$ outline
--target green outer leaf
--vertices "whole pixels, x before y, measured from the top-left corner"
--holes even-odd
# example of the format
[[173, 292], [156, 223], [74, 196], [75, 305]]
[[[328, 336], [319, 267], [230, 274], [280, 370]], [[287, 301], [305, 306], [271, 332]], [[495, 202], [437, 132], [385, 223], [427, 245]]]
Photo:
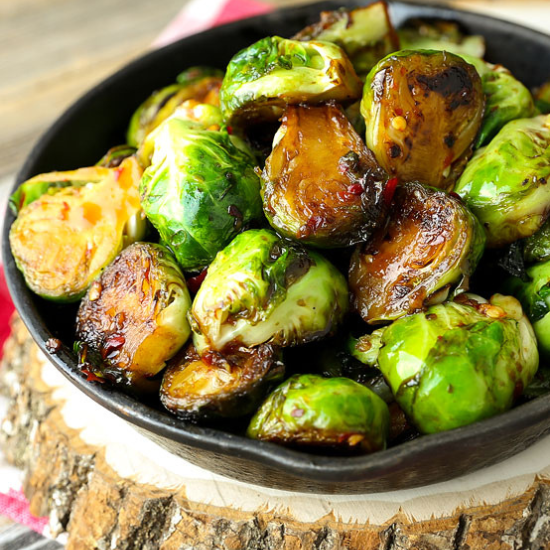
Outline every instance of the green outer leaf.
[[300, 344], [325, 336], [335, 331], [347, 310], [348, 304], [347, 283], [342, 274], [323, 257], [300, 246], [284, 241], [268, 230], [249, 230], [237, 236], [224, 250], [220, 251], [208, 269], [208, 273], [195, 298], [191, 314], [196, 346], [199, 353], [206, 345], [200, 338], [206, 339], [209, 346], [221, 352], [227, 345], [239, 343], [249, 348], [267, 342], [284, 346]]
[[217, 253], [238, 233], [243, 225], [262, 216], [262, 206], [259, 191], [259, 179], [254, 170], [254, 157], [235, 147], [227, 131], [207, 131], [199, 124], [172, 117], [164, 122], [155, 132], [153, 145], [154, 149], [151, 166], [144, 172], [140, 188], [143, 209], [151, 222], [159, 232], [161, 238], [174, 252], [178, 261], [184, 270], [198, 269], [209, 264]]
[[389, 411], [385, 402], [369, 389], [347, 378], [323, 378], [318, 375], [294, 375], [277, 388], [262, 405], [251, 421], [247, 431], [248, 437], [265, 440], [272, 440], [283, 443], [290, 443], [320, 445], [333, 445], [351, 435], [358, 434], [365, 436], [365, 441], [360, 444], [365, 450], [372, 451], [384, 449], [389, 430]]
[[277, 118], [285, 104], [290, 103], [312, 102], [317, 103], [331, 99], [339, 101], [358, 99], [361, 93], [361, 83], [354, 71], [348, 58], [339, 47], [328, 42], [303, 42], [285, 39], [276, 36], [264, 38], [236, 54], [229, 63], [220, 92], [220, 100], [223, 117], [229, 124], [244, 111], [262, 110], [266, 118]]
[[196, 82], [206, 77], [223, 77], [224, 75], [223, 71], [219, 69], [210, 67], [200, 66], [195, 66], [187, 69], [178, 74], [176, 78], [176, 82], [181, 85], [185, 86]]
[[463, 426], [509, 409], [517, 393], [531, 381], [538, 367], [538, 354], [534, 335], [527, 320], [508, 317], [495, 319], [483, 314], [470, 305], [451, 302], [430, 307], [426, 312], [399, 319], [385, 329], [377, 363], [388, 382], [399, 404], [421, 432], [432, 433]]
[[526, 263], [533, 263], [545, 261], [550, 259], [550, 220], [547, 220], [537, 232], [523, 241], [523, 258]]
[[484, 226], [487, 234], [487, 246], [492, 247], [500, 247], [519, 239], [533, 234], [543, 225], [550, 207], [550, 187], [547, 183], [550, 176], [550, 131], [546, 114], [534, 118], [515, 120], [505, 125], [487, 147], [478, 150], [467, 165], [454, 190], [458, 193]]

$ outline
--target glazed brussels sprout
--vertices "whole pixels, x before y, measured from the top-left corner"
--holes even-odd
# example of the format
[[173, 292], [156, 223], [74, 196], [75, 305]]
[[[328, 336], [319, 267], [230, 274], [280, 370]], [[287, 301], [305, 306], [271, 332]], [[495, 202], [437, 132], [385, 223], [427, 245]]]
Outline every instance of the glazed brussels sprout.
[[115, 146], [108, 150], [106, 154], [100, 159], [96, 165], [107, 168], [115, 168], [119, 166], [125, 158], [129, 157], [133, 155], [137, 152], [136, 148], [132, 146], [124, 144], [124, 145]]
[[532, 235], [543, 225], [550, 211], [550, 187], [547, 183], [550, 173], [550, 120], [546, 114], [530, 119], [522, 119], [509, 122], [486, 147], [478, 150], [466, 167], [454, 190], [458, 193], [484, 226], [487, 236], [487, 246], [493, 248], [502, 247], [519, 239]]
[[[29, 202], [32, 192], [47, 188], [45, 193], [22, 208], [10, 231], [10, 245], [16, 263], [31, 290], [42, 297], [61, 302], [72, 302], [81, 298], [90, 284], [124, 247], [143, 237], [147, 228], [140, 205], [138, 188], [141, 171], [135, 159], [131, 157], [123, 161], [119, 168], [111, 169], [97, 167], [62, 173], [56, 173], [39, 176], [23, 184], [19, 204]], [[63, 185], [68, 182], [72, 184], [67, 187], [55, 187], [59, 183]]]
[[[103, 272], [93, 283], [80, 305], [77, 316], [76, 335], [80, 342], [81, 366], [93, 372], [96, 376], [134, 385], [157, 374], [188, 339], [191, 331], [186, 316], [191, 304], [185, 280], [173, 256], [162, 246], [149, 243], [135, 243], [123, 251]], [[83, 360], [82, 353], [88, 358], [96, 357], [96, 362]]]
[[262, 122], [279, 119], [287, 104], [311, 103], [316, 104], [331, 100], [341, 102], [352, 101], [360, 97], [362, 85], [345, 53], [337, 45], [326, 42], [303, 42], [285, 39], [276, 36], [264, 38], [235, 55], [229, 63], [220, 93], [220, 99], [223, 117], [229, 125], [244, 122]]
[[402, 181], [419, 181], [438, 188], [449, 188], [455, 181], [472, 149], [472, 145], [482, 121], [485, 101], [480, 78], [475, 68], [456, 55], [447, 52], [427, 51], [401, 51], [386, 57], [372, 69], [366, 80], [361, 107], [367, 126], [366, 141], [381, 166], [392, 176], [396, 176]]
[[367, 74], [377, 62], [388, 54], [399, 49], [399, 40], [390, 19], [386, 2], [380, 1], [352, 10], [342, 9], [334, 11], [321, 12], [321, 18], [319, 22], [307, 27], [294, 36], [293, 39], [305, 41], [316, 40], [334, 43], [341, 47], [348, 56], [358, 74]]
[[173, 84], [153, 93], [146, 101], [139, 106], [132, 117], [127, 133], [127, 141], [130, 146], [139, 147], [147, 135], [161, 123], [174, 113], [177, 107], [188, 100], [194, 100], [198, 102], [214, 105], [219, 105], [219, 95], [223, 74], [221, 70], [204, 67], [193, 67], [178, 75], [176, 84]]
[[[464, 295], [458, 296], [462, 303], [448, 302], [430, 307], [425, 313], [418, 313], [398, 320], [378, 332], [372, 344], [379, 347], [376, 363], [389, 384], [398, 403], [412, 422], [422, 433], [434, 433], [467, 425], [507, 410], [533, 378], [538, 368], [538, 354], [535, 335], [517, 300], [510, 296], [494, 295], [488, 303], [481, 298]], [[369, 335], [360, 339], [364, 347], [369, 341]]]
[[539, 87], [534, 91], [534, 95], [535, 103], [536, 107], [541, 113], [546, 114], [550, 113], [550, 81], [545, 83]]
[[110, 172], [106, 168], [94, 167], [88, 167], [70, 171], [45, 173], [38, 175], [20, 184], [16, 191], [9, 197], [9, 204], [12, 211], [17, 216], [21, 209], [38, 199], [45, 194], [53, 195], [61, 189], [68, 187], [82, 187], [86, 185], [100, 182], [109, 176]]
[[223, 353], [238, 346], [253, 347], [263, 343], [284, 346], [301, 344], [333, 334], [336, 330], [346, 312], [348, 303], [347, 283], [341, 273], [318, 253], [310, 252], [298, 245], [284, 241], [269, 230], [249, 230], [237, 236], [225, 249], [218, 253], [195, 297], [190, 315], [197, 350], [202, 354], [205, 347]]
[[345, 451], [355, 451], [367, 453], [385, 449], [389, 430], [389, 411], [385, 402], [369, 389], [347, 378], [324, 378], [314, 375], [295, 375], [278, 387], [266, 400], [252, 419], [247, 431], [248, 437], [287, 445], [313, 447], [331, 447]]
[[527, 88], [512, 75], [509, 70], [500, 65], [493, 65], [475, 57], [461, 55], [464, 59], [475, 67], [481, 78], [483, 90], [486, 100], [486, 107], [481, 127], [475, 142], [475, 149], [485, 145], [492, 139], [505, 124], [512, 120], [533, 117], [536, 113], [533, 97]]
[[266, 162], [262, 177], [262, 192], [265, 214], [272, 226], [283, 235], [306, 243], [323, 247], [342, 247], [367, 240], [378, 226], [384, 221], [385, 207], [383, 193], [386, 177], [340, 108], [334, 105], [325, 105], [320, 107], [289, 106], [282, 119], [281, 127], [275, 137], [273, 150]]
[[504, 285], [503, 290], [519, 299], [532, 325], [539, 344], [539, 351], [546, 359], [550, 359], [550, 261], [546, 261], [527, 268], [526, 273], [529, 279], [524, 281], [517, 277], [512, 277], [507, 280]]
[[482, 35], [465, 35], [457, 23], [445, 20], [423, 19], [410, 19], [397, 32], [402, 50], [443, 50], [458, 55], [467, 55], [482, 59], [485, 54], [485, 41]]
[[255, 161], [251, 153], [245, 151], [242, 142], [237, 148], [227, 130], [213, 131], [204, 129], [203, 125], [171, 116], [151, 136], [152, 162], [143, 175], [140, 188], [143, 209], [164, 243], [172, 249], [181, 267], [185, 270], [199, 269], [209, 264], [217, 253], [253, 220], [261, 219], [262, 213], [259, 178], [254, 171]]
[[169, 411], [181, 417], [196, 419], [223, 418], [235, 418], [249, 415], [257, 409], [270, 386], [281, 381], [284, 375], [284, 366], [280, 359], [278, 348], [265, 344], [251, 350], [242, 347], [228, 359], [213, 351], [201, 358], [193, 346], [189, 345], [181, 358], [174, 358], [169, 365], [163, 377], [160, 393], [162, 403]]
[[426, 187], [418, 183], [408, 183], [397, 188], [386, 228], [372, 240], [357, 248], [352, 258], [349, 275], [349, 282], [355, 308], [366, 322], [373, 324], [390, 320], [422, 310], [429, 305], [446, 299], [453, 288], [455, 292], [468, 289], [469, 279], [482, 255], [484, 247], [484, 232], [478, 221], [458, 199], [442, 191]]

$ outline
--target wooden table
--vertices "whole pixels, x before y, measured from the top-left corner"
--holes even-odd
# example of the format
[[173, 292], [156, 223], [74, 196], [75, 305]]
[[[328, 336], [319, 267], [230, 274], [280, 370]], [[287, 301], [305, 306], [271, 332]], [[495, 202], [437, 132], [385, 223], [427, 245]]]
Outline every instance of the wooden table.
[[[5, 444], [10, 457], [27, 471], [26, 490], [36, 514], [49, 514], [53, 535], [70, 530], [69, 548], [170, 548], [191, 547], [200, 539], [200, 548], [311, 548], [458, 549], [550, 548], [550, 441], [545, 441], [507, 468], [518, 466], [518, 475], [503, 479], [503, 470], [491, 470], [437, 489], [428, 488], [414, 492], [360, 498], [335, 498], [280, 494], [232, 483], [189, 470], [170, 483], [175, 470], [183, 466], [167, 457], [157, 470], [138, 455], [151, 475], [140, 482], [125, 469], [123, 461], [114, 458], [117, 442], [91, 440], [82, 424], [72, 425], [66, 408], [71, 406], [71, 392], [40, 357], [23, 328], [17, 323], [4, 374], [4, 383], [10, 388], [13, 407], [3, 427]], [[145, 50], [186, 1], [102, 0], [0, 0], [0, 119], [3, 123], [0, 138], [0, 197], [12, 181], [15, 172], [41, 133], [58, 115], [87, 89]], [[454, 4], [508, 17], [543, 29], [550, 28], [550, 3], [546, 0], [520, 2], [461, 0]], [[163, 545], [152, 540], [163, 524]], [[303, 3], [292, 0], [282, 0], [279, 5]], [[162, 471], [170, 480], [159, 478]]]

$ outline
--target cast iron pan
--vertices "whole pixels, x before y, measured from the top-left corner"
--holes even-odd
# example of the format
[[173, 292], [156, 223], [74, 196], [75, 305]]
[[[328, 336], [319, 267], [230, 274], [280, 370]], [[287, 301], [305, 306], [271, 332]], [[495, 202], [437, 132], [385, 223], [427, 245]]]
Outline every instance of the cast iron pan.
[[[96, 402], [134, 425], [145, 435], [172, 452], [204, 468], [247, 482], [286, 490], [331, 493], [362, 493], [408, 488], [447, 480], [503, 460], [524, 449], [550, 431], [550, 395], [543, 396], [499, 416], [462, 428], [417, 439], [369, 456], [355, 457], [318, 456], [248, 439], [223, 430], [186, 423], [153, 406], [149, 406], [108, 386], [86, 381], [77, 368], [72, 348], [75, 308], [56, 305], [42, 300], [29, 291], [15, 265], [9, 248], [8, 233], [14, 217], [8, 210], [3, 233], [3, 252], [8, 285], [17, 309], [34, 339], [56, 367], [77, 387]], [[72, 106], [46, 133], [32, 152], [18, 175], [16, 185], [38, 173], [76, 168], [93, 164], [112, 146], [124, 142], [124, 133], [132, 113], [152, 91], [172, 82], [180, 71], [191, 65], [209, 65], [224, 68], [233, 54], [268, 34], [289, 36], [318, 19], [320, 10], [360, 5], [367, 2], [338, 0], [284, 10], [217, 28], [187, 38], [141, 57], [94, 88]], [[504, 21], [447, 8], [422, 6], [395, 1], [390, 4], [393, 21], [398, 26], [411, 17], [434, 17], [459, 21], [467, 31], [484, 35], [487, 42], [487, 60], [504, 64], [530, 88], [550, 78], [550, 37]], [[51, 336], [64, 342], [61, 350], [53, 356], [46, 349], [45, 344]]]

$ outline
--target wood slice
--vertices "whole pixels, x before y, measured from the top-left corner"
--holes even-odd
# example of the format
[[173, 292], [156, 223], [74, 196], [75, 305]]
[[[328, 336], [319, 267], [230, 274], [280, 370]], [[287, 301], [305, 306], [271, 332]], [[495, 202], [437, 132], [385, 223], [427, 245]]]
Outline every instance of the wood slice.
[[13, 317], [13, 333], [6, 346], [0, 377], [11, 404], [1, 427], [2, 445], [9, 460], [25, 471], [24, 489], [34, 515], [48, 515], [51, 536], [65, 535], [68, 550], [107, 549], [175, 550], [184, 548], [236, 550], [245, 549], [390, 550], [467, 549], [502, 550], [550, 548], [550, 437], [510, 460], [462, 478], [433, 486], [375, 495], [353, 496], [313, 495], [274, 490], [248, 485], [207, 472], [167, 452], [82, 394], [59, 374], [34, 344], [19, 318]]

